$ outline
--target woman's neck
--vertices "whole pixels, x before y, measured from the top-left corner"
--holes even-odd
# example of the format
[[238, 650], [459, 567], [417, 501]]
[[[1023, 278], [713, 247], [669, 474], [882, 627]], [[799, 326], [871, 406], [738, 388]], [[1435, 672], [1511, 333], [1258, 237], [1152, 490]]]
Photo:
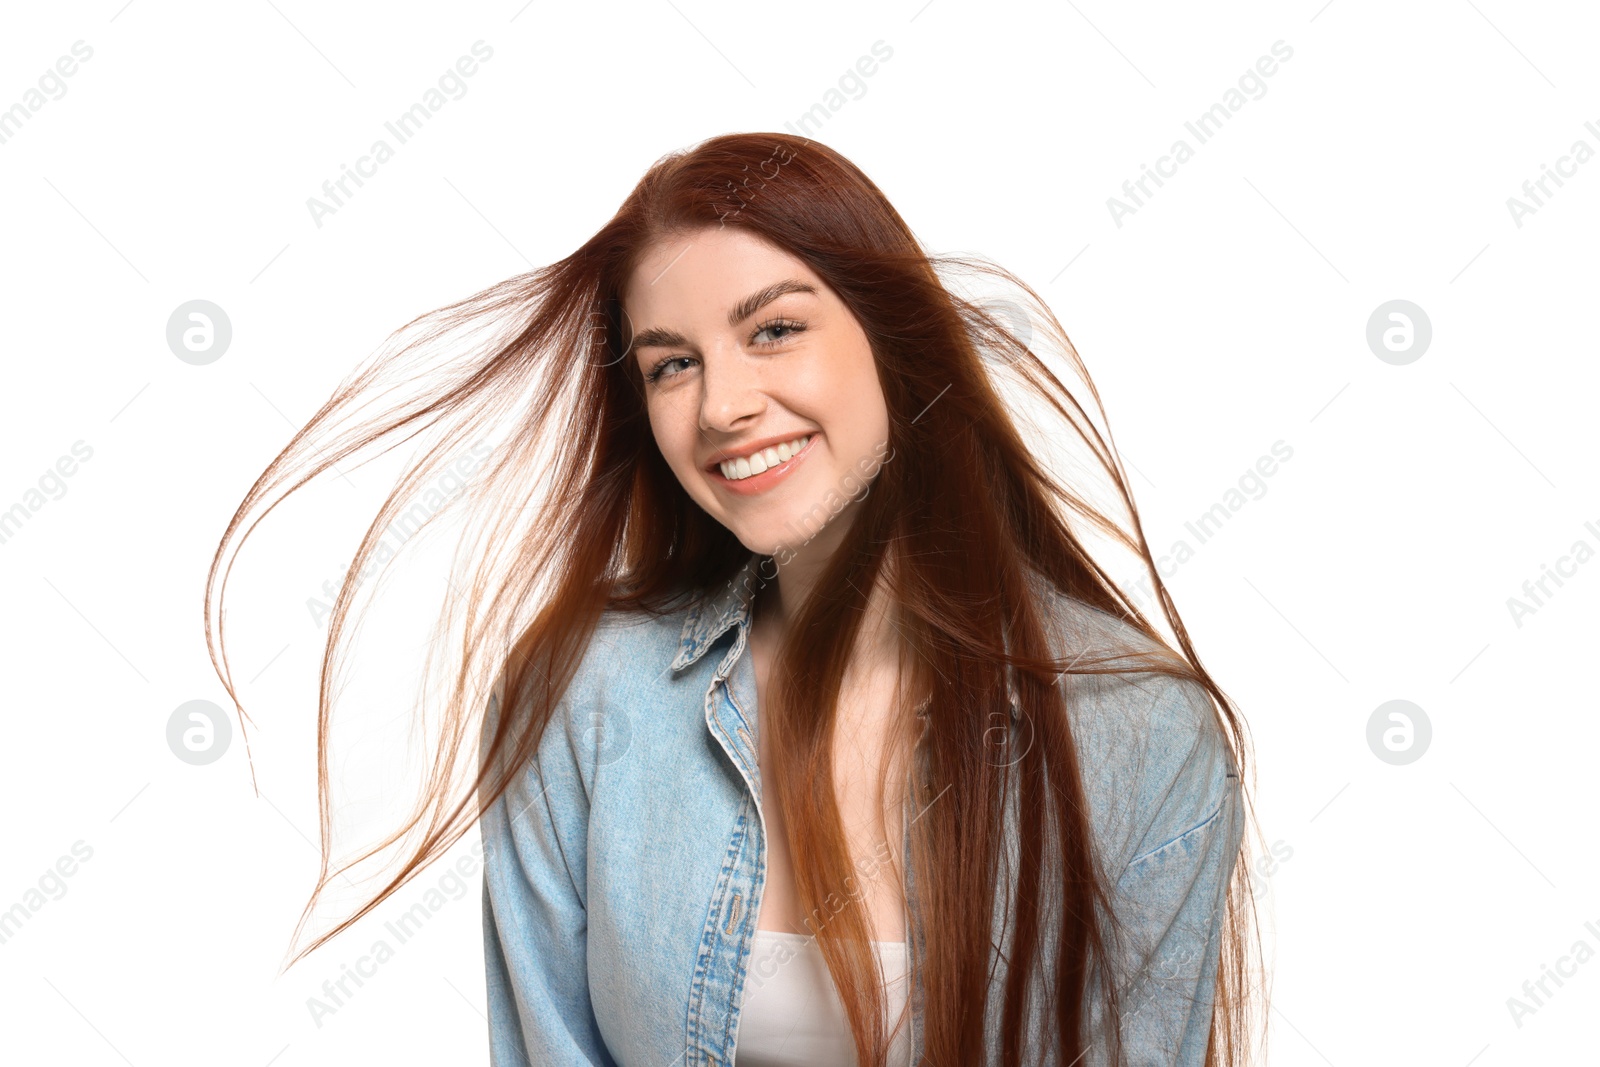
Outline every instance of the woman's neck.
[[[781, 568], [773, 581], [759, 590], [753, 606], [752, 626], [769, 649], [781, 643], [806, 600], [813, 593], [820, 567], [796, 560]], [[895, 620], [894, 604], [884, 576], [880, 576], [868, 598], [865, 615], [858, 632], [847, 676], [895, 666], [901, 654], [903, 641]], [[884, 574], [888, 574], [891, 560], [885, 560]]]

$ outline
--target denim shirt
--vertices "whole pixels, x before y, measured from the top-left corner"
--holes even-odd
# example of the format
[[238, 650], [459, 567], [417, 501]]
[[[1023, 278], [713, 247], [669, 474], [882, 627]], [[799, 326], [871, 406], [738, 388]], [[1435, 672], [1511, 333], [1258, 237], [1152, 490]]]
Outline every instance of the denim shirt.
[[[758, 556], [752, 556], [737, 580], [711, 599], [669, 617], [604, 614], [536, 753], [479, 823], [485, 848], [484, 924], [489, 1036], [493, 1067], [732, 1067], [767, 868], [756, 738], [758, 720], [752, 658], [746, 654]], [[1242, 832], [1236, 771], [1205, 692], [1197, 684], [1143, 671], [1121, 675], [1061, 675], [1091, 814], [1094, 854], [1114, 887], [1113, 910], [1126, 934], [1114, 947], [1123, 1046], [1127, 1064], [1203, 1065], [1212, 1012], [1222, 905]], [[1062, 658], [1101, 648], [1153, 645], [1129, 624], [1041, 584]], [[1013, 788], [996, 900], [986, 1063], [1000, 1063], [999, 1014], [1011, 938], [1003, 917], [1017, 855]], [[924, 1050], [924, 998], [919, 973], [926, 943], [909, 856], [910, 791], [901, 853], [907, 880], [912, 1064]], [[1055, 1027], [1043, 1021], [1037, 977], [1024, 1049], [1042, 1048]], [[1110, 1029], [1096, 995], [1083, 1008], [1091, 1034]], [[1099, 1042], [1074, 1067], [1106, 1063]], [[1026, 729], [1010, 685], [1012, 731]], [[490, 700], [486, 730], [498, 717], [498, 696]]]

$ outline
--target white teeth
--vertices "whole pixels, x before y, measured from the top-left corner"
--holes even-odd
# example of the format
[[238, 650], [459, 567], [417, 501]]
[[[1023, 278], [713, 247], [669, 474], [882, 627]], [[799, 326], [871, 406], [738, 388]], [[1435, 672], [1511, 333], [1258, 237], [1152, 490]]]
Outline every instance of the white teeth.
[[802, 449], [810, 439], [810, 434], [784, 443], [764, 449], [749, 456], [721, 463], [720, 468], [723, 475], [730, 480], [740, 480], [761, 473], [790, 459]]

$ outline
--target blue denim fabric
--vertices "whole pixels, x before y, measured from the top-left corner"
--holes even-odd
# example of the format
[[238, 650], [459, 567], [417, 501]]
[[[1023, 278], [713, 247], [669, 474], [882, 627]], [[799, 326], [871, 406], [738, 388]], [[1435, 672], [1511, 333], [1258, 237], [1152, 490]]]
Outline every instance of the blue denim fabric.
[[[766, 872], [754, 676], [746, 647], [752, 581], [737, 581], [707, 604], [664, 619], [606, 613], [533, 759], [480, 821], [485, 853], [484, 925], [491, 1062], [496, 1067], [731, 1067]], [[1129, 1065], [1202, 1065], [1213, 1004], [1222, 905], [1242, 830], [1236, 771], [1203, 688], [1156, 674], [1062, 675], [1090, 806], [1096, 855], [1115, 888], [1114, 911], [1126, 934], [1116, 945], [1121, 1037]], [[1053, 615], [1055, 653], [1063, 659], [1099, 649], [1153, 646], [1131, 626], [1039, 583]], [[908, 864], [912, 1063], [923, 1054], [925, 1006], [917, 971], [927, 945]], [[1003, 863], [993, 930], [993, 1005], [1001, 1002], [1011, 941], [1004, 916], [1010, 865]], [[1026, 1048], [1046, 1045], [1037, 980]], [[999, 1063], [1000, 1026], [989, 1019], [986, 1063]], [[1110, 1027], [1097, 997], [1084, 1009], [1099, 1034]], [[1099, 1046], [1071, 1067], [1105, 1064]], [[1012, 729], [1025, 731], [1012, 688]], [[743, 575], [754, 577], [761, 557], [752, 556]], [[1011, 835], [1005, 855], [1014, 864], [1017, 840]], [[487, 725], [498, 716], [498, 698], [490, 700]], [[1015, 790], [1006, 824], [1015, 832]]]

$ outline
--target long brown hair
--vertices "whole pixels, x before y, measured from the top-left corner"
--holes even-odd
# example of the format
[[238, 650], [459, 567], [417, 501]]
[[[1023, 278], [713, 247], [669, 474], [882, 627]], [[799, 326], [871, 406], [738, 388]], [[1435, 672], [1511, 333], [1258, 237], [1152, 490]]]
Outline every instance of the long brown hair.
[[[214, 664], [243, 716], [212, 620], [239, 547], [283, 497], [339, 463], [422, 435], [428, 450], [407, 468], [364, 536], [349, 573], [366, 575], [386, 531], [445, 458], [492, 435], [488, 461], [463, 490], [426, 516], [465, 508], [464, 568], [448, 583], [424, 675], [441, 665], [448, 685], [421, 795], [404, 824], [333, 873], [327, 748], [341, 637], [357, 583], [346, 581], [332, 610], [318, 698], [318, 774], [323, 856], [321, 876], [294, 936], [297, 941], [332, 880], [402, 841], [403, 864], [379, 893], [292, 956], [292, 964], [361, 917], [459, 840], [529, 759], [603, 613], [669, 613], [725, 588], [750, 554], [684, 492], [654, 443], [621, 295], [642, 254], [656, 239], [706, 226], [738, 226], [803, 260], [851, 310], [869, 339], [888, 411], [891, 454], [776, 654], [759, 713], [777, 761], [768, 790], [787, 817], [800, 911], [812, 914], [853, 869], [831, 783], [835, 703], [870, 591], [880, 582], [891, 592], [913, 693], [926, 695], [911, 856], [927, 938], [924, 985], [926, 1062], [948, 1065], [981, 1062], [986, 1017], [998, 1015], [1006, 1067], [1044, 1051], [1021, 1048], [1034, 968], [1049, 976], [1043, 1010], [1067, 1065], [1102, 1037], [1085, 1031], [1080, 1008], [1100, 982], [1108, 1019], [1117, 1019], [1110, 884], [1098, 865], [1061, 674], [1156, 672], [1203, 685], [1244, 784], [1247, 742], [1236, 708], [1201, 665], [1151, 556], [1116, 450], [1050, 363], [1078, 377], [1104, 423], [1103, 405], [1065, 331], [1031, 287], [983, 259], [928, 254], [877, 186], [838, 152], [806, 138], [766, 133], [719, 136], [657, 161], [606, 225], [571, 255], [420, 317], [337, 391], [254, 483], [221, 538], [207, 584], [206, 629]], [[1256, 945], [1245, 840], [1228, 887], [1208, 1064], [1244, 1064], [1255, 1039], [1247, 949]], [[884, 1063], [883, 1001], [864, 908], [845, 907], [817, 937], [847, 1011], [861, 1064]], [[1150, 643], [1112, 655], [1052, 654], [1048, 612], [1032, 577], [1134, 626]], [[1137, 555], [1179, 648], [1175, 651], [1089, 552], [1092, 540]], [[1014, 900], [995, 900], [1006, 789], [1017, 791], [1020, 851]], [[1023, 753], [996, 759], [992, 709], [1005, 707], [1009, 665], [1029, 741]], [[1015, 937], [1002, 1004], [989, 1003], [990, 918], [1006, 907]], [[959, 290], [967, 280], [1011, 286], [1011, 308]], [[1065, 442], [1082, 447], [1067, 478], [1053, 475], [1047, 457]], [[491, 690], [503, 708], [492, 731], [477, 732]], [[399, 383], [402, 398], [377, 414], [366, 407]], [[1053, 913], [1061, 936], [1047, 945], [1040, 927]], [[1120, 1059], [1115, 1025], [1104, 1038]]]

